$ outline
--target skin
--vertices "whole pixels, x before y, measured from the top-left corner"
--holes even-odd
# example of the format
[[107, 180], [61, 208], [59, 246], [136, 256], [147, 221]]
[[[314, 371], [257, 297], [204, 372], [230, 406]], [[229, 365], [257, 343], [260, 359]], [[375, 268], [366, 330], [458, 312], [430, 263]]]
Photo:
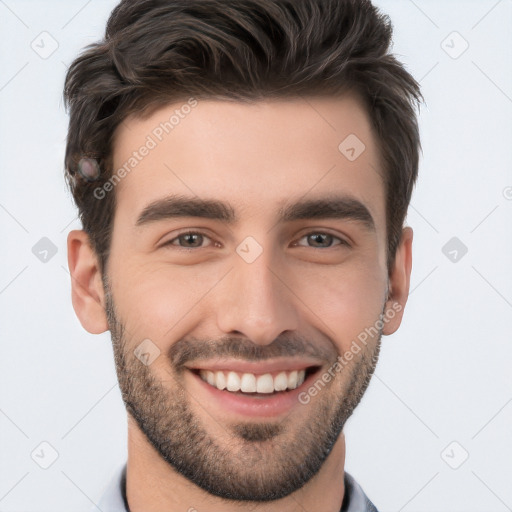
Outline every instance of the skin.
[[[399, 329], [408, 295], [412, 262], [412, 229], [406, 226], [390, 273], [386, 265], [385, 192], [379, 155], [369, 119], [356, 95], [338, 97], [313, 97], [259, 102], [253, 105], [210, 100], [201, 101], [115, 188], [117, 202], [109, 261], [103, 281], [96, 256], [84, 231], [72, 231], [67, 238], [73, 305], [84, 328], [93, 334], [111, 330], [119, 382], [128, 411], [128, 451], [127, 496], [131, 512], [203, 510], [229, 512], [245, 510], [339, 512], [344, 494], [345, 440], [342, 429], [366, 389], [377, 361], [381, 337]], [[211, 361], [218, 355], [233, 355], [233, 341], [243, 359], [273, 360], [314, 352], [324, 372], [350, 348], [353, 339], [393, 308], [396, 313], [307, 405], [297, 404], [285, 415], [269, 418], [239, 416], [216, 408], [185, 366], [195, 359], [187, 347]], [[136, 227], [137, 218], [146, 205], [171, 193], [230, 202], [240, 220], [231, 227], [218, 220], [189, 217], [162, 219]], [[321, 198], [335, 193], [350, 195], [365, 204], [375, 221], [375, 231], [366, 230], [361, 222], [345, 219], [310, 219], [279, 223], [277, 209], [301, 198]], [[119, 169], [161, 121], [167, 120], [180, 103], [161, 108], [145, 120], [129, 117], [117, 130], [114, 142], [114, 169]], [[355, 161], [349, 161], [337, 147], [350, 134], [356, 134], [367, 148]], [[143, 339], [151, 339], [161, 354], [147, 367], [132, 354]], [[241, 258], [235, 248], [249, 235], [264, 249], [252, 264]], [[188, 230], [204, 233], [203, 239], [175, 238]], [[314, 233], [334, 235], [318, 242]]]

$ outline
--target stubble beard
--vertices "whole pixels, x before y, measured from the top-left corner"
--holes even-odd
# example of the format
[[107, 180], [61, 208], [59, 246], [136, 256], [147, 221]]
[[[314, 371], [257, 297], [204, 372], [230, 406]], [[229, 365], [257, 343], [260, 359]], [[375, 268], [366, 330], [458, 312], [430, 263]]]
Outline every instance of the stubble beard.
[[117, 316], [111, 292], [106, 288], [106, 308], [112, 339], [118, 381], [126, 409], [157, 453], [178, 473], [208, 493], [229, 501], [264, 502], [283, 498], [303, 487], [321, 468], [334, 446], [346, 422], [364, 395], [376, 366], [380, 350], [382, 329], [374, 346], [365, 346], [351, 364], [344, 367], [330, 387], [319, 392], [315, 400], [306, 405], [296, 405], [310, 409], [300, 425], [289, 416], [281, 420], [230, 422], [224, 423], [222, 437], [213, 437], [200, 417], [194, 413], [191, 403], [196, 403], [184, 387], [183, 368], [174, 369], [171, 362], [165, 377], [173, 386], [167, 385], [134, 355], [133, 351], [137, 344], [134, 339], [129, 339], [125, 325]]

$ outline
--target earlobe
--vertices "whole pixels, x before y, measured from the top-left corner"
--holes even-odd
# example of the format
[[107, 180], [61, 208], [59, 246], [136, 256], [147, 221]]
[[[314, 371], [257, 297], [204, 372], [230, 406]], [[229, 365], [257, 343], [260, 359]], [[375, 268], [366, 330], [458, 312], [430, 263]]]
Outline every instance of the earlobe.
[[395, 260], [389, 278], [389, 294], [384, 315], [384, 323], [383, 334], [388, 335], [393, 334], [400, 326], [403, 316], [404, 310], [409, 294], [410, 278], [412, 267], [412, 252], [413, 230], [409, 227], [405, 227], [402, 232], [402, 238], [396, 253]]
[[109, 329], [105, 309], [105, 299], [98, 259], [90, 243], [88, 235], [82, 230], [73, 230], [68, 235], [67, 241], [68, 257], [68, 264], [71, 277], [72, 301], [73, 307], [82, 326], [89, 332], [93, 334], [99, 334]]

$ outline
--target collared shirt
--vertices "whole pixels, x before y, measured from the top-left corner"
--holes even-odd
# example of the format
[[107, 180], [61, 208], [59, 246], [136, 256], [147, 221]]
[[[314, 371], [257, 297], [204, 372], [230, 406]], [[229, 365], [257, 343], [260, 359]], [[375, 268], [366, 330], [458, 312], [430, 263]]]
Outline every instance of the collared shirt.
[[[91, 512], [98, 512], [98, 509], [104, 512], [129, 512], [126, 496], [126, 462], [116, 473], [106, 489], [99, 503], [91, 509]], [[340, 512], [378, 512], [376, 508], [365, 494], [360, 486], [351, 475], [345, 471], [344, 475], [345, 493]]]

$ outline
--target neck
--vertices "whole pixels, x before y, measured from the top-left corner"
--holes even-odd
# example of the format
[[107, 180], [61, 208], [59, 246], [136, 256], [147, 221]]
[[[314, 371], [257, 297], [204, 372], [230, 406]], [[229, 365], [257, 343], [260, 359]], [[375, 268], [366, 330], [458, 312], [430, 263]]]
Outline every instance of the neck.
[[[181, 475], [160, 456], [148, 441], [130, 416], [128, 414], [128, 453], [126, 491], [130, 512], [176, 512], [181, 511], [238, 512], [247, 511], [249, 502], [229, 501], [210, 494], [197, 486]], [[264, 507], [265, 512], [295, 512], [299, 510], [318, 510], [322, 512], [339, 512], [343, 501], [344, 491], [345, 438], [342, 432], [319, 472], [300, 489], [279, 500], [263, 502], [251, 502], [251, 510], [257, 511]]]

